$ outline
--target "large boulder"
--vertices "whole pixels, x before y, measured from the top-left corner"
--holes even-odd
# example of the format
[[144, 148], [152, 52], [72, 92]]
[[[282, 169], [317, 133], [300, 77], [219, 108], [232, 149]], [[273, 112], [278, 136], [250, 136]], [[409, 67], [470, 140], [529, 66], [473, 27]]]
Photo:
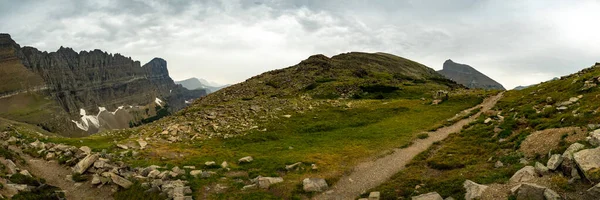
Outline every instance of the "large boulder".
[[319, 178], [307, 178], [303, 180], [303, 190], [306, 192], [322, 192], [328, 189], [328, 185], [325, 179]]
[[417, 196], [412, 197], [412, 200], [445, 200], [436, 192], [432, 192], [430, 193], [424, 194]]
[[545, 200], [544, 191], [545, 193], [546, 188], [538, 185], [527, 183], [523, 183], [525, 184], [520, 184], [517, 186], [511, 189], [512, 194], [515, 195], [517, 200]]
[[537, 175], [536, 171], [535, 173], [535, 168], [531, 166], [525, 166], [525, 167], [519, 170], [511, 177], [509, 181], [512, 183], [517, 183], [530, 181], [534, 179]]
[[593, 149], [586, 149], [578, 152], [573, 155], [573, 157], [577, 165], [587, 179], [595, 182], [596, 181], [600, 180], [600, 147]]
[[73, 172], [77, 173], [82, 174], [91, 166], [98, 160], [99, 156], [98, 154], [93, 154], [87, 156], [78, 163], [73, 167]]
[[280, 183], [284, 181], [283, 178], [279, 177], [259, 177], [257, 180], [257, 181], [259, 188], [266, 189], [267, 189], [273, 184]]
[[468, 180], [466, 180], [463, 185], [466, 191], [465, 198], [467, 200], [480, 199], [485, 191], [486, 190], [488, 189], [488, 186], [478, 184], [472, 181]]
[[563, 160], [563, 159], [560, 154], [555, 154], [551, 156], [547, 163], [547, 168], [550, 170], [554, 170], [558, 169]]

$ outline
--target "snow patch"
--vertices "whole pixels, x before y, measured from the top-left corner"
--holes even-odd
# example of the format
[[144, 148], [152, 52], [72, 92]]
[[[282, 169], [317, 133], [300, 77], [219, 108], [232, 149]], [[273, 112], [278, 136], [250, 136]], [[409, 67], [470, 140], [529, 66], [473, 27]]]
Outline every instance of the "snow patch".
[[155, 103], [159, 105], [160, 106], [164, 106], [162, 105], [163, 101], [158, 98], [156, 98], [155, 101]]
[[[108, 110], [104, 107], [98, 107], [99, 111], [98, 114], [94, 115], [87, 115], [87, 113], [84, 109], [80, 109], [80, 113], [81, 117], [79, 121], [71, 120], [80, 129], [86, 131], [90, 130], [92, 127], [97, 129], [100, 128], [100, 123], [98, 117], [100, 113]], [[114, 115], [120, 109], [124, 108], [125, 107], [121, 106], [113, 112], [108, 112]]]

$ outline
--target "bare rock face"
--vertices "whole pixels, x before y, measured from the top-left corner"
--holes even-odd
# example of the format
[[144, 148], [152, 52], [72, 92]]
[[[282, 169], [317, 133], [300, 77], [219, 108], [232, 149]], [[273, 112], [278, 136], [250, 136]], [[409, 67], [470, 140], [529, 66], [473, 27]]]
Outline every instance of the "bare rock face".
[[443, 69], [437, 72], [448, 78], [456, 82], [469, 88], [491, 89], [502, 90], [506, 89], [499, 83], [490, 78], [484, 74], [478, 71], [472, 67], [468, 65], [456, 63], [451, 60], [446, 60], [443, 65]]
[[[21, 47], [7, 34], [0, 34], [0, 69], [7, 69], [0, 72], [0, 103], [0, 116], [11, 118], [2, 114], [11, 112], [8, 107], [4, 109], [1, 105], [15, 105], [15, 102], [3, 102], [11, 96], [22, 94], [31, 94], [35, 93], [52, 102], [56, 110], [49, 111], [55, 116], [40, 117], [44, 120], [54, 120], [58, 122], [48, 123], [41, 121], [24, 121], [33, 124], [39, 124], [49, 131], [61, 133], [68, 135], [75, 131], [82, 129], [89, 134], [108, 129], [128, 128], [132, 119], [140, 119], [136, 116], [131, 116], [126, 113], [114, 111], [121, 107], [126, 106], [145, 105], [154, 110], [154, 103], [157, 98], [165, 101], [163, 106], [168, 105], [168, 110], [172, 112], [185, 108], [187, 101], [207, 95], [205, 90], [190, 91], [177, 84], [170, 78], [166, 61], [160, 58], [155, 58], [144, 65], [120, 54], [112, 54], [99, 50], [75, 52], [74, 49], [61, 47], [55, 52], [44, 52], [32, 47]], [[81, 109], [98, 116], [96, 120], [82, 119], [82, 123], [96, 123], [100, 127], [86, 128], [76, 125], [70, 121], [82, 117]], [[149, 118], [159, 115], [155, 112], [141, 118]], [[50, 110], [44, 107], [37, 110]], [[25, 119], [16, 119], [22, 121], [29, 119]]]

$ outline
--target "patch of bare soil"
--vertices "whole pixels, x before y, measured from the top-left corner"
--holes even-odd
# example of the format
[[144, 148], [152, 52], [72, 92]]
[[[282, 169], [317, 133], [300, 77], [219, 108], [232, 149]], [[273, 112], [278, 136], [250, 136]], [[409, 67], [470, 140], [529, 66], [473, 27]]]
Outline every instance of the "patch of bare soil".
[[587, 134], [587, 130], [577, 127], [565, 127], [563, 128], [556, 128], [537, 131], [529, 135], [523, 142], [520, 147], [520, 151], [521, 151], [528, 157], [533, 157], [537, 155], [546, 155], [554, 147], [558, 147], [563, 135], [568, 135], [564, 140], [568, 143], [572, 143], [586, 138]]

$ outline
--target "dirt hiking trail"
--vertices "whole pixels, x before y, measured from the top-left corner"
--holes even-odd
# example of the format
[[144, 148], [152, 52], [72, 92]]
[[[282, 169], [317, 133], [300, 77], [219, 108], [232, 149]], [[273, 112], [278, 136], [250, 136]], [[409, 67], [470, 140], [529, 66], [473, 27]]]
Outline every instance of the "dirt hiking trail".
[[334, 200], [341, 200], [354, 199], [369, 190], [382, 184], [395, 174], [404, 169], [406, 165], [418, 154], [428, 149], [434, 142], [443, 140], [449, 136], [449, 134], [461, 131], [463, 127], [478, 118], [480, 114], [491, 109], [496, 104], [498, 100], [502, 98], [503, 93], [487, 98], [480, 104], [472, 108], [466, 110], [467, 113], [479, 107], [483, 108], [478, 113], [468, 118], [461, 120], [450, 126], [441, 128], [433, 132], [429, 132], [429, 137], [425, 139], [415, 140], [413, 144], [407, 148], [401, 149], [395, 149], [393, 153], [387, 156], [374, 160], [361, 163], [354, 167], [351, 173], [340, 178], [340, 180], [331, 187], [329, 191], [316, 196], [312, 199], [321, 200], [331, 199]]
[[89, 180], [84, 182], [78, 183], [67, 179], [67, 175], [72, 175], [73, 173], [70, 168], [62, 166], [55, 161], [47, 161], [42, 159], [34, 158], [24, 153], [18, 148], [15, 146], [10, 146], [9, 148], [20, 156], [26, 161], [27, 165], [19, 165], [20, 168], [28, 170], [33, 176], [45, 179], [47, 184], [57, 187], [64, 191], [67, 200], [97, 200], [95, 199], [109, 200], [114, 199], [112, 196], [113, 192], [111, 187], [107, 185], [100, 188], [92, 185]]

